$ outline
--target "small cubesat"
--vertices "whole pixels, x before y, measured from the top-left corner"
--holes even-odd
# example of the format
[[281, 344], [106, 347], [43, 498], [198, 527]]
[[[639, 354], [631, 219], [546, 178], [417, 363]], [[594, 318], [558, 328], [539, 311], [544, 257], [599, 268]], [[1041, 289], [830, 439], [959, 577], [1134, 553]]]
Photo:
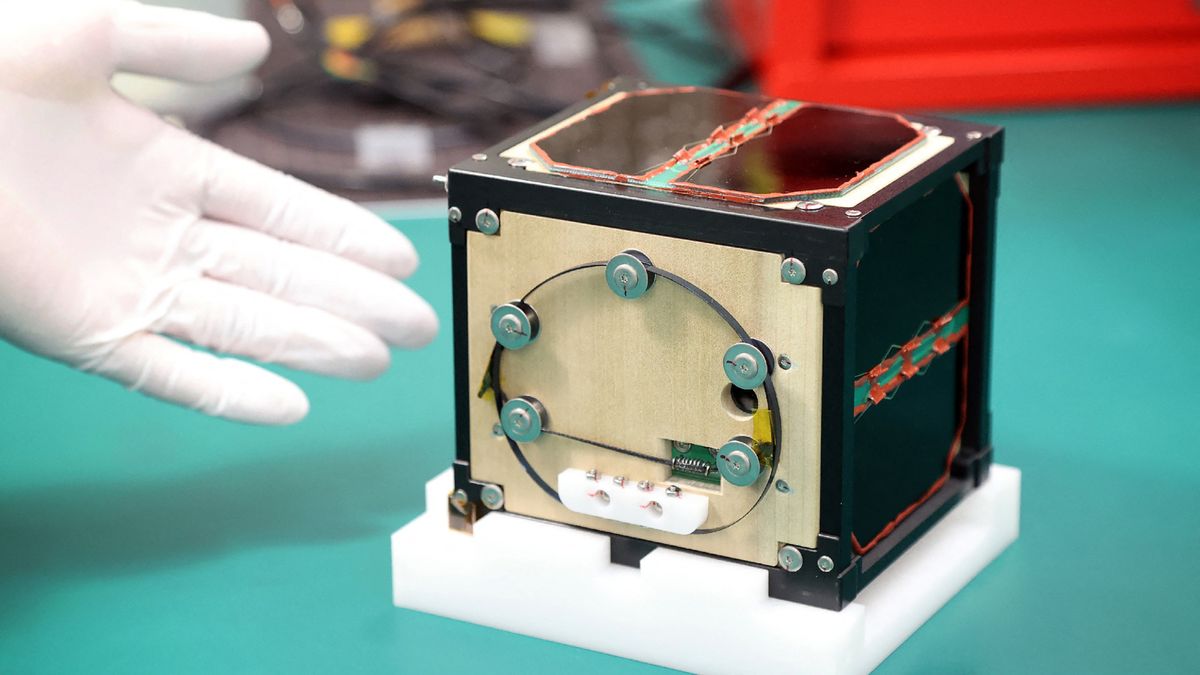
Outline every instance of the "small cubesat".
[[[453, 168], [448, 177], [454, 289], [457, 437], [450, 522], [462, 530], [496, 509], [609, 534], [613, 563], [635, 565], [655, 546], [668, 546], [767, 568], [771, 596], [834, 609], [841, 608], [988, 475], [991, 458], [988, 391], [995, 210], [1002, 130], [979, 124], [801, 102], [726, 91], [616, 81], [578, 106]], [[704, 579], [688, 579], [682, 586], [703, 589]]]

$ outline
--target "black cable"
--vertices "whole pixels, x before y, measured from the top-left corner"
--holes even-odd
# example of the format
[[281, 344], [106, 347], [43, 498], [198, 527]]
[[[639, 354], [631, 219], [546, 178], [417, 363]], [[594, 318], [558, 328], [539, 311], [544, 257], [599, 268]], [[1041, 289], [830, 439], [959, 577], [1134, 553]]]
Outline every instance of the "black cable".
[[[768, 477], [754, 503], [738, 518], [722, 526], [696, 530], [691, 534], [711, 534], [728, 528], [740, 522], [758, 507], [774, 482], [779, 462], [779, 454], [782, 443], [782, 428], [777, 397], [771, 374], [762, 382], [771, 418], [772, 436], [772, 455]], [[647, 271], [674, 283], [698, 298], [715, 311], [730, 326], [741, 341], [748, 342], [752, 338], [731, 313], [713, 297], [697, 286], [677, 275], [654, 265], [646, 265]], [[508, 399], [500, 385], [500, 365], [504, 349], [497, 343], [494, 347], [488, 363], [488, 377], [494, 394], [498, 417]], [[518, 462], [535, 483], [550, 497], [561, 503], [561, 497], [532, 466], [516, 441], [506, 435], [508, 444]], [[660, 463], [670, 464], [670, 461], [610, 445], [544, 429], [543, 432], [624, 454]], [[540, 282], [522, 296], [521, 301], [526, 302], [531, 295], [549, 283], [567, 274], [586, 269], [607, 266], [607, 261], [594, 261], [576, 265], [556, 273]]]
[[671, 466], [673, 461], [666, 458], [658, 457], [642, 453], [597, 441], [591, 440], [550, 429], [543, 428], [542, 433], [560, 437], [614, 452], [639, 459]]

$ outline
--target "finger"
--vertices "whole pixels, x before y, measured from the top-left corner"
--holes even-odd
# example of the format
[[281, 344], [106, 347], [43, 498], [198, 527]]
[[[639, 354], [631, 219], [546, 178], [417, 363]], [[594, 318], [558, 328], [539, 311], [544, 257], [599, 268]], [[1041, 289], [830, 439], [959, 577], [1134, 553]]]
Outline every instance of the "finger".
[[291, 424], [304, 418], [310, 408], [307, 397], [294, 383], [259, 367], [235, 359], [223, 358], [194, 350], [158, 335], [140, 333], [124, 340], [93, 371], [152, 397], [201, 411], [207, 414], [249, 423], [277, 425]]
[[418, 261], [416, 251], [406, 237], [374, 214], [346, 199], [333, 195], [217, 146], [209, 144], [211, 161], [206, 168], [203, 208], [206, 214], [216, 219], [260, 230], [275, 237], [332, 253], [355, 261], [397, 278], [406, 278], [416, 269]]
[[361, 327], [317, 309], [293, 305], [259, 292], [211, 279], [203, 278], [180, 285], [170, 309], [151, 329], [207, 348], [322, 374], [354, 379], [371, 379], [385, 371], [391, 360], [387, 347], [378, 337]]
[[256, 231], [209, 220], [201, 220], [189, 232], [184, 248], [208, 276], [263, 292], [291, 303], [320, 309], [369, 329], [391, 344], [405, 348], [423, 347], [432, 340], [438, 329], [437, 317], [430, 305], [405, 285], [375, 270], [326, 252], [282, 241]]
[[113, 32], [112, 37], [117, 70], [195, 82], [211, 82], [249, 71], [263, 61], [269, 49], [269, 38], [264, 28], [257, 23], [223, 18], [202, 12], [173, 8], [149, 6], [129, 1], [118, 3], [112, 17]]

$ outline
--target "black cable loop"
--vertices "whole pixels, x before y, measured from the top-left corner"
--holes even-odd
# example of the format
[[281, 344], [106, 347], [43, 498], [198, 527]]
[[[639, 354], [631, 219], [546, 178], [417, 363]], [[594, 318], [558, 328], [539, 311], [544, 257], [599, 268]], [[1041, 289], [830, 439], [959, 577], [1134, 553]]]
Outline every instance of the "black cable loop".
[[[782, 443], [782, 430], [777, 397], [771, 374], [762, 382], [771, 416], [772, 436], [772, 460], [768, 478], [754, 504], [735, 520], [719, 527], [699, 529], [691, 534], [711, 534], [728, 528], [740, 522], [758, 507], [774, 482], [779, 462], [779, 454]], [[670, 281], [701, 300], [711, 308], [730, 326], [741, 341], [748, 342], [751, 338], [742, 326], [730, 312], [710, 295], [697, 286], [677, 275], [654, 265], [646, 265], [647, 271]], [[494, 347], [490, 358], [488, 371], [496, 401], [498, 417], [507, 399], [500, 385], [500, 364], [504, 349], [497, 343]], [[516, 442], [506, 435], [506, 439], [515, 457], [534, 482], [548, 495], [561, 503], [559, 495], [532, 466]], [[671, 464], [668, 460], [546, 429], [545, 433], [658, 463]], [[593, 261], [570, 267], [547, 278], [537, 284], [522, 296], [521, 301], [525, 302], [535, 292], [550, 282], [573, 272], [607, 265], [607, 261]]]

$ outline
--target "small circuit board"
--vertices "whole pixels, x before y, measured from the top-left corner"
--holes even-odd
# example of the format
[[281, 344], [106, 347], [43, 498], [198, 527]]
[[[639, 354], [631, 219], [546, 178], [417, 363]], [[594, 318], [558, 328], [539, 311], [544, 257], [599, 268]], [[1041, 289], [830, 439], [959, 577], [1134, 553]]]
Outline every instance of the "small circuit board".
[[716, 449], [680, 441], [672, 441], [671, 446], [671, 478], [688, 479], [719, 486], [721, 481], [716, 459]]

